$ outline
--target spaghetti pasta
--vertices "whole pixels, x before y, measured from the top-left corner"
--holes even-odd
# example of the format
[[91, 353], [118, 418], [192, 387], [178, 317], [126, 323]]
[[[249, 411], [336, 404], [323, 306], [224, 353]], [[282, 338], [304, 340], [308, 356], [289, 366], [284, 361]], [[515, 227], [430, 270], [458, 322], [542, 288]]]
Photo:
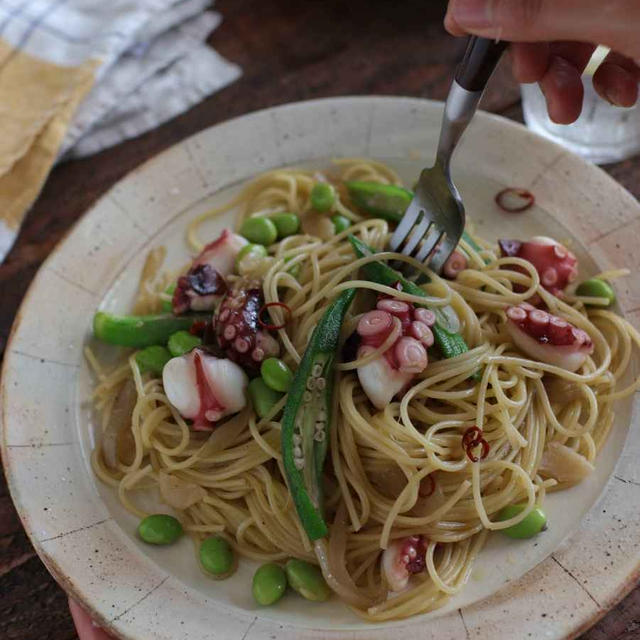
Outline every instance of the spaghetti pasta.
[[[333, 591], [370, 622], [402, 618], [437, 608], [463, 587], [490, 530], [503, 530], [522, 521], [547, 492], [563, 489], [573, 483], [557, 476], [543, 459], [549, 443], [559, 443], [593, 465], [614, 422], [614, 402], [640, 389], [640, 378], [620, 389], [640, 339], [637, 329], [609, 310], [587, 307], [579, 297], [556, 298], [545, 290], [532, 263], [517, 257], [501, 257], [491, 243], [471, 235], [476, 247], [460, 242], [470, 262], [454, 281], [443, 280], [410, 258], [384, 251], [389, 232], [387, 221], [368, 218], [351, 206], [342, 181], [353, 179], [400, 185], [396, 172], [379, 162], [360, 158], [337, 160], [326, 177], [301, 169], [280, 169], [260, 175], [228, 203], [195, 219], [186, 230], [190, 248], [199, 252], [206, 243], [199, 233], [201, 223], [227, 210], [238, 210], [238, 227], [245, 217], [283, 210], [308, 215], [310, 190], [317, 179], [333, 179], [338, 191], [336, 212], [349, 218], [353, 226], [326, 241], [301, 233], [275, 243], [258, 269], [266, 305], [282, 303], [291, 310], [290, 319], [275, 305], [268, 309], [287, 364], [295, 370], [326, 304], [349, 287], [360, 290], [355, 307], [349, 312], [342, 331], [346, 339], [378, 293], [412, 303], [427, 301], [433, 308], [453, 307], [469, 350], [455, 358], [433, 360], [394, 401], [381, 410], [373, 409], [354, 370], [373, 361], [396, 340], [399, 325], [375, 351], [337, 365], [334, 420], [329, 439], [330, 464], [325, 471], [325, 507], [331, 526], [329, 539], [310, 543], [298, 519], [286, 484], [280, 446], [280, 418], [286, 396], [261, 419], [249, 406], [209, 432], [194, 431], [167, 398], [161, 379], [140, 371], [134, 355], [107, 373], [89, 349], [86, 356], [97, 377], [94, 396], [103, 431], [107, 430], [125, 384], [135, 385], [135, 401], [116, 451], [115, 464], [107, 464], [103, 439], [93, 453], [92, 464], [97, 477], [115, 488], [124, 507], [139, 517], [148, 515], [135, 499], [137, 491], [157, 487], [163, 473], [202, 490], [202, 499], [177, 512], [185, 530], [196, 542], [213, 533], [222, 534], [239, 554], [257, 560], [279, 561], [292, 556], [320, 564]], [[524, 302], [536, 294], [550, 310], [586, 332], [595, 348], [577, 372], [534, 360], [518, 351], [506, 330], [505, 308]], [[380, 560], [385, 548], [412, 535], [426, 539], [425, 570], [415, 574], [407, 589], [389, 599]], [[358, 277], [359, 269], [372, 260], [401, 260], [431, 277], [423, 299]], [[152, 312], [160, 308], [166, 286], [176, 275], [160, 273], [161, 249], [152, 253], [143, 273], [136, 312]], [[462, 442], [465, 431], [476, 424], [489, 454], [472, 463]], [[381, 253], [355, 260], [347, 235], [352, 233]], [[501, 509], [516, 502], [527, 505], [521, 513], [504, 521], [496, 518]]]

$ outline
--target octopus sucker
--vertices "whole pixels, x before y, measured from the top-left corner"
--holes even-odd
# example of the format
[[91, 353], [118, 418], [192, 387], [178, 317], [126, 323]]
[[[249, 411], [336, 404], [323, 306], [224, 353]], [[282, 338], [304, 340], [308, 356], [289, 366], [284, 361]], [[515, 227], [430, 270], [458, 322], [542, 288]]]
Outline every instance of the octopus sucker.
[[[578, 275], [576, 256], [568, 249], [553, 239], [545, 236], [537, 236], [528, 241], [523, 241], [507, 239], [502, 239], [498, 242], [502, 256], [518, 257], [528, 261], [534, 266], [540, 278], [541, 285], [555, 296], [562, 297], [564, 290]], [[517, 265], [509, 265], [508, 269], [520, 272], [525, 271]], [[525, 291], [523, 285], [516, 285], [515, 291]]]
[[382, 570], [388, 589], [394, 592], [403, 591], [407, 586], [411, 575], [424, 571], [426, 567], [426, 543], [423, 536], [409, 536], [409, 537], [391, 542], [382, 554], [381, 565]]
[[365, 392], [376, 408], [383, 409], [397, 393], [407, 386], [415, 376], [423, 371], [428, 363], [427, 348], [435, 342], [431, 327], [435, 321], [435, 315], [431, 310], [420, 308], [416, 309], [412, 304], [390, 298], [382, 298], [377, 301], [376, 309], [367, 312], [360, 318], [357, 328], [360, 343], [357, 352], [357, 358], [362, 359], [389, 340], [395, 330], [398, 336], [386, 350], [371, 362], [360, 366], [357, 371], [360, 382]]
[[569, 371], [575, 371], [583, 364], [587, 356], [593, 352], [594, 346], [592, 340], [585, 331], [576, 327], [566, 320], [551, 313], [534, 308], [529, 305], [517, 305], [506, 308], [507, 324], [507, 330], [515, 345], [531, 358], [560, 367]]
[[264, 303], [261, 287], [259, 281], [248, 279], [240, 279], [223, 299], [218, 308], [213, 321], [218, 346], [225, 356], [249, 371], [257, 371], [265, 358], [276, 356], [280, 353], [279, 343], [267, 330], [260, 327], [259, 322], [259, 313]]

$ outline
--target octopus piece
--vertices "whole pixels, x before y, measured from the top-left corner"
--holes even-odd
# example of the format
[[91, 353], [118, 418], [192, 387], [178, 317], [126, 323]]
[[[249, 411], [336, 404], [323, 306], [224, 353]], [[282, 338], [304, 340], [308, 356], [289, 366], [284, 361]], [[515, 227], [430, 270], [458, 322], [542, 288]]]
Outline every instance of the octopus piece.
[[191, 311], [201, 311], [212, 310], [219, 299], [226, 293], [227, 287], [225, 277], [232, 273], [237, 255], [241, 248], [247, 244], [247, 240], [225, 228], [219, 238], [204, 247], [201, 253], [196, 257], [187, 273], [179, 278], [172, 299], [173, 312], [178, 315]]
[[410, 576], [424, 571], [426, 566], [426, 545], [423, 536], [411, 536], [406, 538], [391, 542], [383, 553], [381, 561], [382, 571], [389, 589], [395, 593], [405, 589], [409, 581]]
[[215, 357], [197, 348], [186, 354], [169, 360], [163, 370], [163, 384], [165, 392], [170, 402], [184, 418], [193, 420], [192, 429], [197, 430], [212, 430], [216, 422], [229, 415], [239, 412], [246, 404], [245, 390], [248, 383], [248, 379], [242, 368], [230, 360]]
[[366, 313], [360, 318], [357, 328], [360, 344], [357, 351], [357, 359], [364, 358], [390, 340], [391, 342], [386, 350], [372, 361], [358, 367], [357, 371], [360, 382], [364, 391], [376, 408], [383, 409], [397, 393], [407, 386], [414, 377], [425, 369], [428, 363], [427, 348], [433, 344], [434, 337], [430, 327], [435, 323], [435, 314], [428, 309], [415, 307], [408, 303], [389, 298], [382, 298], [377, 303], [376, 309]]
[[[502, 256], [518, 257], [528, 261], [534, 266], [539, 275], [542, 286], [555, 296], [562, 297], [564, 290], [578, 275], [576, 256], [564, 246], [551, 238], [543, 236], [536, 236], [529, 241], [523, 242], [516, 240], [498, 240]], [[507, 267], [523, 273], [523, 270], [516, 265]], [[518, 285], [517, 290], [521, 291], [525, 290], [522, 285]]]
[[262, 291], [259, 282], [250, 280], [240, 280], [232, 290], [227, 293], [217, 310], [214, 319], [214, 325], [218, 346], [227, 357], [249, 371], [257, 371], [265, 358], [277, 356], [280, 350], [278, 341], [265, 329], [259, 327], [259, 314], [264, 302]]
[[468, 264], [467, 257], [461, 252], [457, 250], [454, 250], [444, 264], [442, 270], [442, 274], [449, 279], [455, 279], [459, 273], [467, 268]]
[[523, 303], [517, 306], [511, 306], [506, 309], [508, 332], [516, 346], [533, 359], [557, 366], [569, 371], [575, 371], [583, 364], [587, 356], [593, 352], [594, 346], [592, 340], [586, 332], [560, 317], [536, 308], [529, 304]]

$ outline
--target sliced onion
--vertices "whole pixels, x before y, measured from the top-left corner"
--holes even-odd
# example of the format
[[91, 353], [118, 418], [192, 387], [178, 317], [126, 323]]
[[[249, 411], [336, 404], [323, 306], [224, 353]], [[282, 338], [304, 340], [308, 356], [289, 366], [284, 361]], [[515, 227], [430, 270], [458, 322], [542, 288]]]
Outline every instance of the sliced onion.
[[496, 194], [495, 199], [496, 204], [505, 212], [516, 213], [522, 212], [532, 207], [535, 202], [535, 197], [528, 189], [509, 187]]
[[204, 488], [196, 484], [181, 479], [171, 474], [160, 471], [158, 475], [158, 483], [163, 501], [170, 506], [176, 509], [183, 510], [201, 501], [207, 494]]
[[560, 482], [580, 482], [594, 470], [594, 466], [583, 456], [572, 449], [557, 442], [549, 442], [544, 451], [540, 467], [541, 472], [554, 478]]
[[131, 430], [131, 418], [137, 399], [137, 393], [133, 379], [129, 377], [120, 390], [113, 405], [109, 420], [102, 434], [101, 445], [103, 459], [107, 467], [113, 470], [117, 469], [119, 460], [125, 464], [131, 464], [135, 453], [135, 444]]
[[345, 555], [346, 549], [346, 508], [342, 500], [330, 532], [328, 549], [326, 540], [320, 539], [314, 542], [315, 553], [324, 577], [331, 589], [350, 605], [360, 609], [365, 609], [373, 604], [368, 598], [364, 597], [347, 571]]
[[335, 234], [334, 224], [329, 216], [323, 214], [312, 212], [308, 212], [301, 217], [301, 224], [302, 230], [305, 234], [320, 238], [325, 241], [331, 239]]

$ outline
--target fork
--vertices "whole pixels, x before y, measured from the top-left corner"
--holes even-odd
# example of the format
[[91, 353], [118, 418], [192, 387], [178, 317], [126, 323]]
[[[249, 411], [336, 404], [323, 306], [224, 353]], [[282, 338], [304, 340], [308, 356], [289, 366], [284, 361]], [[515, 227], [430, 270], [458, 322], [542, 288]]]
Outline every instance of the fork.
[[435, 163], [433, 167], [424, 169], [421, 173], [413, 198], [390, 240], [390, 250], [415, 258], [418, 262], [427, 262], [430, 258], [429, 267], [438, 274], [460, 240], [465, 224], [465, 211], [461, 197], [450, 176], [450, 160], [459, 141], [474, 115], [487, 83], [507, 43], [471, 36], [463, 58], [458, 67], [446, 101]]

